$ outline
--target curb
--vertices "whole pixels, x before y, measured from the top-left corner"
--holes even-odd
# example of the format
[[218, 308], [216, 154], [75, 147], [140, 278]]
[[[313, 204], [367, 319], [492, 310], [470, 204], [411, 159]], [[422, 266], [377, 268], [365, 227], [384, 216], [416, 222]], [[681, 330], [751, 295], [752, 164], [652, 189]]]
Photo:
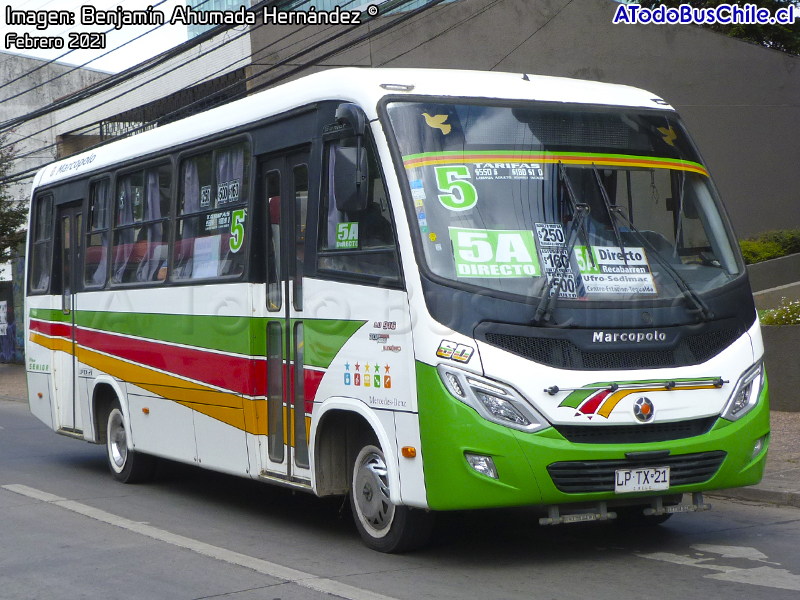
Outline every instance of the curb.
[[767, 503], [800, 508], [800, 491], [782, 491], [767, 489], [756, 487], [745, 487], [720, 490], [716, 490], [712, 492], [707, 492], [708, 496], [713, 496], [758, 502], [763, 502]]
[[10, 396], [4, 396], [0, 395], [0, 401], [4, 401], [22, 403], [27, 404], [29, 400], [21, 398]]

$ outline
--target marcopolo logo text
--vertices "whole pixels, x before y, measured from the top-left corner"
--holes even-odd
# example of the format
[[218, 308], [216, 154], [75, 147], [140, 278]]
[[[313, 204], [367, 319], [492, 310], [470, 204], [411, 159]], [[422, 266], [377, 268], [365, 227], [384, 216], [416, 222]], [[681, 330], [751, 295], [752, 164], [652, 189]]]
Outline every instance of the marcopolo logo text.
[[649, 332], [615, 332], [593, 331], [592, 343], [603, 343], [626, 342], [638, 343], [645, 342], [664, 342], [668, 339], [665, 333], [656, 330]]

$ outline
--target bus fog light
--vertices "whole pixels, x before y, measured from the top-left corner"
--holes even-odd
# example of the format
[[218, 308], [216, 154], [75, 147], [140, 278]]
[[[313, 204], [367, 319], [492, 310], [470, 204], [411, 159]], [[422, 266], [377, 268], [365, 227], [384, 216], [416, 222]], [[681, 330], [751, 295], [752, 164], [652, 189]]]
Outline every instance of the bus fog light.
[[754, 444], [752, 452], [751, 458], [755, 458], [763, 449], [765, 445], [766, 437], [765, 435], [757, 440]]
[[497, 418], [503, 419], [522, 426], [530, 425], [530, 421], [515, 408], [511, 402], [486, 393], [475, 390], [478, 398], [488, 411]]
[[499, 479], [492, 457], [469, 453], [465, 453], [465, 457], [469, 465], [476, 471], [481, 474], [494, 479]]

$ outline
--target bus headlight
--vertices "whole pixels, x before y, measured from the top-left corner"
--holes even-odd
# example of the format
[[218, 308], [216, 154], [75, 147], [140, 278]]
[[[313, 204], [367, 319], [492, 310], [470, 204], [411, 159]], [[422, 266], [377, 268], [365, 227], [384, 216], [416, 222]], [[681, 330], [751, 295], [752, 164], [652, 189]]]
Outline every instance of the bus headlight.
[[733, 421], [742, 417], [755, 407], [759, 399], [763, 387], [764, 377], [763, 358], [746, 370], [740, 378], [725, 408], [720, 415], [724, 418]]
[[523, 431], [532, 432], [548, 427], [548, 422], [514, 389], [491, 380], [442, 364], [437, 367], [441, 379], [452, 395], [475, 410], [484, 418], [495, 423]]

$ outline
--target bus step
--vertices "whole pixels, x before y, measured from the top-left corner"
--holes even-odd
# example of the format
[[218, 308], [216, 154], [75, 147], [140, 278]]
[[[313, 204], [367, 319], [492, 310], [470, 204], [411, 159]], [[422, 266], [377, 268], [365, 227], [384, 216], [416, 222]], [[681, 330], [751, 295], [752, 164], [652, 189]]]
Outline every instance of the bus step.
[[56, 430], [58, 434], [77, 439], [83, 440], [84, 438], [83, 430], [81, 430], [70, 428], [60, 428]]
[[701, 492], [692, 493], [692, 500], [690, 504], [685, 504], [681, 503], [676, 505], [664, 506], [661, 497], [656, 498], [651, 508], [644, 509], [644, 514], [648, 516], [676, 513], [693, 512], [706, 511], [712, 508], [711, 504], [705, 503]]
[[604, 501], [597, 504], [592, 511], [565, 514], [561, 515], [558, 506], [548, 506], [548, 517], [539, 518], [539, 525], [554, 525], [570, 523], [596, 521], [605, 521], [617, 518], [616, 513], [608, 511], [606, 503]]

